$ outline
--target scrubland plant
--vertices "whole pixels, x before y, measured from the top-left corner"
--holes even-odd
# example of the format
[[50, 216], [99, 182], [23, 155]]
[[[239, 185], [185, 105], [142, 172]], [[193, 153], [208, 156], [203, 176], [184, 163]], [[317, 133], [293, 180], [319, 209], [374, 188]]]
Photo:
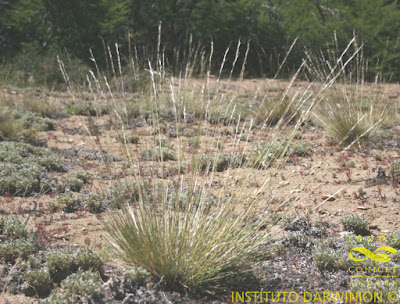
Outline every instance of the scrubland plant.
[[48, 270], [44, 268], [44, 269], [33, 270], [29, 271], [25, 274], [25, 278], [29, 286], [31, 286], [35, 291], [38, 296], [46, 296], [50, 293], [51, 287], [51, 282]]
[[72, 254], [68, 252], [63, 252], [53, 252], [48, 254], [46, 260], [46, 265], [48, 269], [51, 279], [55, 282], [59, 283], [64, 279], [71, 273], [74, 266], [74, 258]]
[[[282, 117], [269, 122], [265, 103], [259, 104], [249, 112], [243, 110], [234, 93], [225, 90], [234, 85], [231, 79], [234, 70], [239, 70], [242, 80], [245, 64], [236, 66], [242, 44], [238, 43], [229, 79], [221, 79], [221, 72], [227, 63], [226, 56], [222, 60], [220, 72], [215, 78], [210, 75], [213, 47], [212, 43], [209, 51], [189, 47], [188, 61], [178, 77], [168, 77], [162, 52], [157, 53], [157, 61], [146, 61], [149, 83], [146, 98], [142, 99], [146, 106], [138, 104], [138, 109], [146, 108], [150, 110], [145, 118], [156, 131], [150, 134], [157, 140], [163, 138], [163, 132], [169, 128], [175, 128], [173, 147], [166, 148], [157, 143], [157, 148], [149, 144], [139, 145], [139, 160], [131, 151], [125, 140], [120, 143], [134, 176], [135, 200], [127, 202], [117, 193], [120, 209], [109, 216], [106, 227], [115, 256], [130, 266], [141, 267], [167, 288], [178, 290], [187, 289], [197, 290], [224, 288], [229, 280], [248, 271], [268, 254], [263, 247], [271, 238], [271, 229], [280, 217], [268, 216], [266, 202], [274, 184], [274, 178], [289, 156], [287, 151], [300, 125], [320, 100], [320, 96], [329, 88], [346, 68], [347, 63], [336, 63], [332, 68], [330, 77], [314, 86], [294, 87], [293, 83], [305, 66], [305, 62], [295, 74], [280, 99], [288, 110], [278, 109]], [[102, 97], [109, 104], [115, 125], [120, 129], [121, 136], [126, 137], [127, 121], [120, 109], [126, 94], [118, 50], [116, 45], [116, 63], [118, 67], [112, 91], [108, 80], [98, 70], [96, 60], [92, 58], [97, 72], [91, 72], [87, 84], [93, 91], [93, 100]], [[197, 128], [199, 134], [213, 139], [213, 144], [202, 145], [190, 155], [185, 153], [182, 135], [191, 126]], [[278, 152], [272, 152], [274, 145], [243, 140], [243, 134], [254, 130], [258, 121], [257, 132], [268, 132], [269, 143], [283, 143]], [[179, 171], [173, 182], [166, 180], [166, 169], [174, 160], [179, 164], [187, 163], [186, 175]], [[223, 126], [233, 130], [229, 136], [212, 130]], [[247, 151], [256, 146], [260, 147], [257, 156], [247, 158]], [[260, 179], [256, 189], [248, 189], [248, 180]], [[195, 70], [206, 77], [195, 79], [190, 79]], [[260, 174], [256, 169], [261, 166], [269, 169], [268, 174]], [[256, 113], [263, 110], [265, 115], [257, 121], [252, 113]], [[224, 151], [229, 139], [229, 158]], [[282, 214], [295, 203], [287, 203]], [[144, 65], [131, 61], [134, 68]], [[279, 154], [279, 161], [269, 155]], [[117, 104], [117, 94], [122, 97]], [[233, 51], [227, 48], [226, 54]], [[147, 159], [154, 162], [142, 162]]]
[[359, 216], [347, 216], [343, 218], [342, 218], [341, 222], [342, 222], [344, 229], [344, 230], [348, 231], [353, 232], [357, 235], [370, 235], [371, 233], [369, 229], [368, 222], [368, 221], [365, 217]]
[[326, 81], [332, 77], [332, 64], [336, 62], [341, 65], [349, 63], [349, 69], [339, 77], [337, 83], [319, 97], [322, 99], [314, 113], [318, 121], [323, 127], [328, 140], [348, 149], [354, 145], [359, 146], [370, 143], [381, 136], [383, 128], [390, 127], [393, 123], [395, 118], [388, 109], [391, 106], [388, 101], [383, 98], [379, 88], [378, 80], [380, 75], [377, 75], [375, 83], [369, 84], [365, 84], [365, 75], [368, 69], [367, 61], [363, 56], [362, 47], [357, 44], [356, 38], [353, 38], [353, 42], [352, 47], [359, 51], [340, 54], [338, 50], [336, 35], [334, 38], [334, 48], [330, 49], [318, 56], [311, 53], [307, 53], [307, 66], [310, 77], [319, 81]]
[[329, 271], [346, 270], [349, 264], [344, 253], [336, 250], [327, 246], [323, 244], [318, 244], [314, 246], [312, 253], [314, 261], [318, 269], [322, 272]]
[[99, 274], [93, 272], [87, 271], [84, 272], [80, 271], [79, 272], [72, 274], [62, 281], [61, 285], [66, 292], [73, 295], [86, 295], [90, 296], [101, 289], [101, 279], [99, 278]]

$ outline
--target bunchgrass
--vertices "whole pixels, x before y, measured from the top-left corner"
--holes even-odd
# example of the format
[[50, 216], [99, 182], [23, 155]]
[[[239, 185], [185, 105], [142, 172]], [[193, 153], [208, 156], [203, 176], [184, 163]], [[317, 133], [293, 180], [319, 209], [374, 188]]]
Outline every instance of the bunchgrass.
[[[122, 138], [126, 138], [128, 129], [139, 119], [145, 119], [147, 125], [151, 127], [153, 140], [144, 140], [133, 149], [124, 139], [119, 142], [132, 175], [135, 192], [135, 200], [119, 200], [119, 210], [111, 213], [105, 225], [115, 256], [129, 266], [141, 267], [163, 286], [175, 290], [204, 290], [226, 288], [232, 278], [251, 272], [253, 266], [264, 259], [268, 253], [263, 246], [271, 239], [271, 229], [280, 217], [271, 215], [266, 204], [280, 166], [284, 165], [289, 156], [288, 149], [299, 127], [320, 100], [320, 96], [332, 85], [346, 67], [346, 63], [333, 65], [334, 75], [314, 86], [297, 87], [293, 85], [306, 63], [297, 71], [280, 97], [282, 107], [271, 112], [265, 103], [254, 103], [252, 109], [242, 106], [234, 90], [227, 90], [236, 86], [232, 76], [237, 61], [235, 59], [228, 79], [220, 78], [227, 58], [222, 61], [219, 76], [211, 78], [212, 44], [209, 52], [200, 53], [190, 47], [187, 62], [177, 76], [168, 77], [159, 42], [156, 60], [145, 60], [145, 64], [132, 60], [132, 74], [139, 76], [138, 67], [144, 67], [148, 74], [149, 85], [140, 84], [142, 97], [133, 101], [128, 99], [117, 46], [115, 51], [118, 65], [111, 83], [98, 70], [96, 60], [92, 57], [97, 72], [91, 72], [87, 82], [93, 93], [92, 100], [101, 100], [108, 104], [114, 125]], [[189, 128], [195, 129], [197, 134], [212, 140], [203, 142], [187, 153], [184, 134]], [[187, 168], [184, 172], [179, 170], [173, 181], [166, 179], [169, 168], [183, 165]], [[173, 145], [167, 148], [161, 143], [165, 133], [173, 139]], [[264, 142], [266, 131], [271, 143], [281, 142], [280, 147], [273, 151], [274, 146]], [[246, 157], [248, 152], [259, 145], [261, 151], [254, 157]], [[258, 187], [249, 190], [248, 180], [257, 180]], [[257, 137], [251, 143], [245, 136], [253, 131]], [[284, 214], [295, 202], [285, 204], [280, 214]], [[269, 170], [267, 174], [261, 174], [256, 170], [261, 166]], [[191, 78], [194, 71], [198, 71], [201, 77], [195, 79]], [[262, 117], [256, 118], [253, 113], [262, 112]], [[206, 159], [206, 169], [199, 159]], [[221, 127], [226, 128], [230, 132], [221, 132]], [[235, 53], [239, 57], [239, 43]], [[243, 75], [245, 64], [239, 74]], [[229, 153], [229, 161], [224, 159]], [[69, 92], [73, 93], [70, 85]]]

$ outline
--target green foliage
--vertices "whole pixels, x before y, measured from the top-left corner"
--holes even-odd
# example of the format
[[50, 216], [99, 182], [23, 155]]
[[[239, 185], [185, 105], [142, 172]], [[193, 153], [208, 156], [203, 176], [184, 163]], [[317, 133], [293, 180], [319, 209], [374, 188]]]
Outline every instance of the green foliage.
[[[265, 243], [267, 235], [249, 224], [249, 214], [244, 215], [231, 213], [237, 206], [234, 202], [226, 201], [215, 204], [215, 200], [203, 194], [195, 195], [196, 190], [176, 185], [176, 191], [164, 188], [162, 184], [151, 187], [150, 194], [143, 193], [141, 199], [133, 206], [122, 205], [120, 212], [115, 212], [107, 223], [107, 230], [110, 235], [116, 256], [130, 266], [142, 267], [158, 282], [162, 277], [168, 289], [182, 290], [183, 286], [187, 286], [193, 289], [212, 288], [224, 283], [226, 278], [248, 270], [249, 264], [262, 258], [263, 252], [260, 252], [260, 245]], [[186, 189], [187, 195], [181, 195], [180, 189]], [[154, 210], [164, 210], [161, 212], [154, 212]]]
[[46, 296], [50, 293], [51, 287], [51, 283], [49, 274], [48, 270], [44, 268], [45, 269], [43, 269], [28, 271], [25, 275], [26, 282], [34, 289], [37, 295], [41, 297]]
[[346, 231], [354, 232], [357, 235], [370, 235], [371, 231], [370, 233], [368, 225], [368, 221], [365, 217], [359, 216], [347, 216], [343, 218], [342, 218], [341, 222], [342, 222], [345, 232]]
[[[88, 61], [89, 47], [110, 74], [114, 74], [111, 61], [117, 66], [115, 57], [111, 60], [107, 54], [107, 43], [119, 42], [123, 68], [127, 67], [133, 57], [156, 59], [158, 24], [162, 23], [162, 45], [170, 70], [174, 73], [180, 73], [188, 61], [193, 60], [194, 51], [200, 43], [206, 49], [213, 40], [214, 58], [223, 58], [225, 51], [229, 45], [228, 61], [223, 72], [229, 73], [232, 65], [237, 41], [241, 38], [241, 51], [234, 73], [238, 74], [243, 63], [246, 43], [251, 40], [251, 46], [247, 59], [247, 70], [251, 75], [274, 76], [294, 39], [298, 39], [287, 60], [286, 68], [279, 71], [284, 75], [290, 75], [302, 62], [304, 49], [316, 52], [328, 48], [338, 48], [339, 54], [355, 32], [365, 44], [364, 54], [368, 61], [368, 79], [373, 79], [377, 73], [389, 80], [399, 80], [399, 47], [400, 10], [397, 1], [375, 0], [334, 1], [318, 0], [303, 0], [294, 2], [287, 0], [266, 1], [256, 0], [211, 1], [207, 0], [194, 1], [188, 0], [177, 1], [167, 0], [158, 2], [117, 0], [93, 0], [83, 1], [18, 0], [11, 2], [0, 3], [0, 25], [1, 53], [13, 59], [11, 64], [7, 64], [5, 77], [12, 81], [21, 78], [26, 85], [31, 77], [36, 84], [46, 84], [52, 87], [63, 80], [55, 56], [60, 53], [70, 78], [81, 84], [85, 79], [85, 73], [77, 67]], [[128, 90], [142, 90], [126, 80], [133, 77], [128, 77], [124, 79]], [[220, 62], [213, 60], [212, 65], [213, 72], [219, 72]], [[193, 66], [193, 73], [204, 73], [204, 66]], [[337, 39], [331, 40], [331, 36], [335, 30]], [[140, 85], [145, 81], [132, 81]], [[137, 63], [144, 66], [147, 62]]]
[[97, 103], [95, 104], [91, 102], [79, 102], [71, 104], [67, 109], [67, 111], [70, 115], [74, 115], [95, 116], [100, 116], [106, 114], [107, 114], [108, 111], [105, 106], [100, 105], [102, 104]]
[[219, 154], [214, 157], [208, 156], [196, 155], [196, 159], [195, 161], [199, 166], [201, 170], [206, 171], [210, 171], [221, 172], [226, 170], [229, 168], [239, 168], [244, 164], [246, 160], [244, 155], [238, 156], [240, 155], [228, 154]]
[[77, 296], [72, 294], [68, 292], [66, 292], [52, 291], [52, 292], [49, 297], [48, 297], [44, 300], [38, 303], [43, 304], [75, 304]]
[[291, 122], [295, 122], [299, 118], [300, 114], [299, 110], [294, 101], [286, 97], [282, 100], [266, 99], [261, 106], [257, 111], [255, 118], [256, 123], [260, 124], [264, 124], [264, 123], [268, 126], [273, 126], [277, 124], [281, 121], [284, 123]]
[[80, 270], [85, 271], [89, 271], [102, 272], [103, 262], [98, 254], [90, 248], [88, 247], [81, 247], [77, 253], [76, 256], [76, 264]]
[[125, 143], [126, 140], [126, 143], [138, 144], [139, 142], [139, 136], [131, 134], [127, 134], [124, 136], [121, 134], [117, 134], [115, 137], [117, 141], [122, 142], [120, 143]]
[[353, 143], [367, 143], [374, 139], [379, 138], [381, 130], [381, 120], [385, 113], [384, 111], [380, 110], [376, 107], [371, 107], [367, 111], [362, 109], [360, 105], [360, 101], [355, 99], [349, 100], [340, 97], [325, 101], [323, 101], [319, 107], [318, 114], [323, 125], [325, 133], [330, 140], [341, 145], [349, 145]]
[[60, 194], [57, 198], [55, 206], [51, 208], [55, 210], [61, 209], [66, 212], [73, 212], [77, 210], [80, 206], [80, 200], [74, 196], [75, 195], [71, 192], [67, 192], [67, 193]]
[[252, 150], [249, 155], [249, 159], [251, 166], [262, 169], [267, 168], [271, 165], [273, 161], [287, 157], [288, 155], [289, 144], [286, 141], [274, 140], [265, 144], [259, 145]]
[[30, 241], [23, 239], [18, 239], [14, 241], [6, 241], [2, 243], [0, 243], [0, 259], [3, 259], [5, 262], [10, 263], [14, 263], [17, 258], [20, 257], [24, 259], [28, 258], [36, 250], [34, 246]]
[[314, 246], [312, 253], [314, 261], [317, 267], [321, 272], [328, 271], [346, 270], [348, 268], [348, 264], [346, 258], [344, 254], [335, 250], [334, 249], [322, 244], [317, 244], [319, 245]]
[[66, 180], [67, 185], [70, 191], [79, 192], [84, 184], [88, 184], [92, 178], [93, 177], [91, 173], [83, 170], [78, 170], [76, 171], [71, 171], [68, 176]]
[[138, 286], [144, 286], [146, 285], [146, 281], [149, 276], [149, 274], [144, 268], [140, 267], [132, 267], [130, 268], [124, 272], [124, 278], [127, 279], [133, 280], [136, 284]]
[[99, 291], [102, 285], [98, 273], [88, 271], [84, 272], [79, 271], [79, 272], [73, 274], [69, 276], [64, 280], [61, 283], [62, 288], [68, 293], [75, 295], [85, 295], [89, 296], [93, 295], [97, 291]]
[[84, 204], [86, 209], [90, 209], [88, 210], [92, 213], [97, 213], [101, 212], [102, 208], [103, 208], [102, 204], [102, 200], [101, 196], [95, 193], [88, 193], [88, 194], [84, 196]]
[[121, 182], [114, 182], [111, 186], [109, 190], [105, 191], [103, 195], [105, 198], [113, 203], [112, 207], [117, 207], [121, 206], [127, 203], [133, 203], [138, 201], [140, 196], [140, 192], [138, 185], [134, 182], [127, 182], [123, 181]]
[[49, 271], [50, 277], [54, 282], [59, 283], [69, 275], [73, 271], [74, 263], [74, 258], [72, 254], [68, 252], [58, 251], [60, 252], [52, 252], [47, 255], [46, 260], [46, 265]]
[[392, 247], [398, 249], [396, 250], [400, 250], [400, 231], [396, 230], [398, 231], [394, 231], [388, 236], [388, 240], [390, 241], [395, 239], [395, 241], [391, 242], [390, 245]]
[[149, 148], [141, 152], [141, 156], [143, 160], [152, 161], [162, 161], [175, 160], [175, 154], [174, 150], [164, 147], [155, 147], [153, 148]]
[[391, 165], [391, 174], [394, 182], [396, 183], [400, 183], [400, 159], [398, 159], [394, 161], [393, 162]]
[[14, 240], [22, 238], [26, 238], [28, 234], [28, 232], [25, 227], [21, 222], [20, 220], [12, 216], [9, 216], [5, 217], [0, 217], [0, 234], [4, 235], [8, 238]]

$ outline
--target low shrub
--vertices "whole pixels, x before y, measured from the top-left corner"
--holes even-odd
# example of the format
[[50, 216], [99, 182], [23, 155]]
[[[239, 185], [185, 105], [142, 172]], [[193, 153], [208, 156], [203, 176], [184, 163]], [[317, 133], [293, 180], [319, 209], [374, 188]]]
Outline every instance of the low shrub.
[[28, 231], [18, 218], [11, 216], [3, 216], [5, 217], [0, 217], [0, 234], [4, 235], [8, 238], [14, 240], [22, 238], [26, 238], [28, 235]]
[[49, 295], [51, 288], [51, 282], [48, 270], [44, 268], [45, 269], [34, 270], [28, 271], [25, 275], [25, 277], [27, 284], [33, 288], [39, 297], [43, 297]]
[[49, 297], [38, 303], [43, 304], [75, 304], [77, 299], [77, 296], [68, 292], [66, 292], [52, 291]]
[[345, 255], [329, 247], [322, 244], [317, 244], [319, 245], [314, 246], [312, 253], [313, 258], [316, 265], [318, 269], [322, 272], [329, 271], [346, 270], [348, 267], [348, 263]]
[[229, 168], [239, 168], [245, 163], [246, 159], [244, 155], [230, 154], [217, 154], [215, 157], [211, 156], [207, 156], [197, 155], [195, 161], [199, 166], [202, 171], [212, 171], [221, 172], [226, 170]]
[[0, 195], [7, 193], [15, 195], [28, 195], [34, 192], [44, 192], [50, 190], [49, 182], [48, 171], [64, 171], [63, 165], [61, 159], [49, 150], [44, 148], [35, 147], [29, 144], [12, 142], [0, 142]]
[[54, 282], [58, 283], [65, 279], [68, 275], [72, 273], [74, 265], [74, 258], [72, 254], [68, 252], [58, 251], [60, 252], [53, 252], [49, 253], [46, 257], [46, 265], [48, 269], [51, 278]]
[[341, 219], [341, 221], [343, 225], [345, 231], [349, 231], [354, 233], [357, 235], [370, 235], [370, 231], [368, 225], [368, 221], [365, 217], [359, 216], [347, 216]]
[[92, 213], [99, 213], [104, 209], [102, 200], [101, 196], [95, 193], [89, 193], [85, 195], [83, 199], [83, 203], [85, 207], [85, 209], [90, 211]]
[[55, 211], [59, 209], [61, 209], [66, 212], [73, 212], [77, 210], [81, 207], [81, 203], [79, 199], [75, 197], [73, 193], [72, 192], [68, 192], [59, 195], [56, 200], [55, 206], [50, 206], [53, 211]]
[[130, 268], [124, 272], [124, 279], [128, 279], [133, 281], [138, 287], [143, 286], [147, 285], [146, 284], [147, 279], [150, 275], [144, 268], [140, 267], [132, 267]]
[[98, 103], [86, 102], [78, 102], [70, 105], [67, 109], [68, 114], [73, 115], [95, 116], [100, 116], [108, 113], [108, 109], [104, 106]]
[[126, 143], [138, 144], [139, 142], [139, 136], [131, 134], [125, 134], [125, 136], [124, 136], [121, 134], [117, 134], [115, 137], [115, 138], [118, 142], [125, 143], [126, 140]]
[[19, 240], [11, 241], [6, 241], [2, 243], [0, 243], [0, 259], [4, 260], [7, 263], [13, 263], [15, 262], [17, 258], [27, 259], [30, 255], [36, 251], [36, 249], [32, 242], [29, 241], [24, 239], [17, 239]]
[[100, 278], [98, 273], [88, 271], [84, 272], [80, 271], [79, 272], [72, 274], [62, 281], [61, 284], [62, 288], [68, 293], [75, 295], [91, 296], [96, 292], [100, 290], [102, 286]]
[[103, 262], [99, 255], [89, 247], [81, 247], [77, 253], [76, 256], [76, 264], [80, 270], [85, 271], [89, 271], [102, 272]]
[[152, 148], [149, 148], [141, 152], [141, 156], [143, 160], [152, 161], [161, 161], [175, 160], [175, 154], [174, 150], [168, 148], [162, 147], [156, 147]]

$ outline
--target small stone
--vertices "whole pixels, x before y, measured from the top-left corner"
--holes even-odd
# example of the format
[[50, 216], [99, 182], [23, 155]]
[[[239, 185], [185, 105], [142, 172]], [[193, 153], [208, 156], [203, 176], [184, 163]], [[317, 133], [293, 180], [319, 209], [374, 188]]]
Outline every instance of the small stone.
[[371, 229], [381, 230], [378, 228], [378, 225], [373, 223], [374, 224], [370, 224], [369, 227]]
[[331, 201], [335, 201], [336, 199], [336, 197], [332, 195], [323, 195], [321, 198], [324, 200]]

